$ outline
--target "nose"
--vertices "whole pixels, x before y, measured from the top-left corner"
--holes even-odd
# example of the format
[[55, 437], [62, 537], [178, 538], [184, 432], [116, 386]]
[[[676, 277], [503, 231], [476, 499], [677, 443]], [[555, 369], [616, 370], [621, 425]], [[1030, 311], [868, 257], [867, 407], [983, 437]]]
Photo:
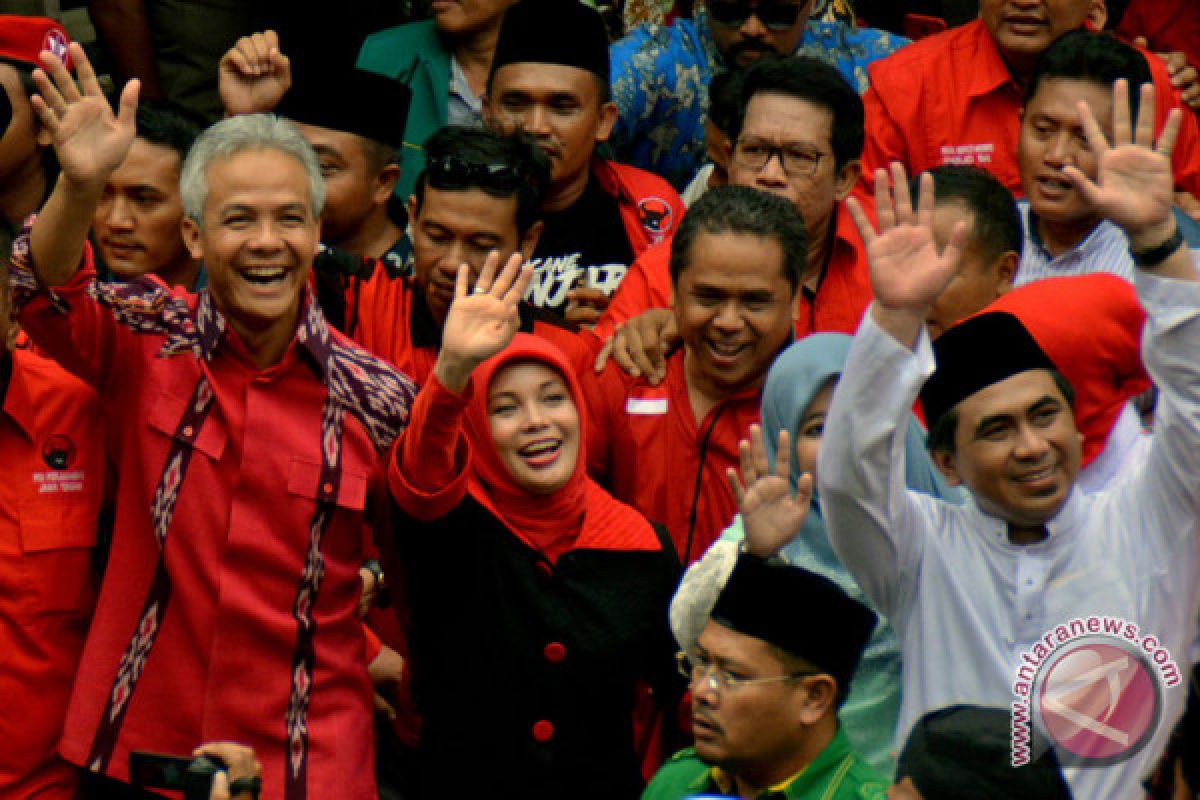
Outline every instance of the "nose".
[[782, 161], [782, 153], [777, 150], [771, 153], [759, 171], [757, 177], [757, 183], [762, 186], [775, 188], [788, 186], [788, 177]]
[[525, 409], [524, 428], [529, 431], [538, 430], [546, 426], [547, 422], [544, 410], [540, 402], [533, 400], [526, 404]]
[[714, 327], [723, 333], [732, 334], [740, 332], [744, 326], [744, 320], [741, 314], [736, 301], [731, 300], [722, 304], [717, 310], [712, 322]]
[[1021, 461], [1039, 462], [1048, 454], [1050, 447], [1045, 437], [1030, 424], [1020, 424], [1017, 430], [1017, 436], [1014, 449], [1014, 458]]
[[131, 203], [120, 195], [115, 195], [111, 200], [105, 220], [111, 229], [125, 231], [130, 231], [133, 227], [133, 217]]
[[[443, 254], [437, 263], [437, 269], [448, 281], [453, 282], [456, 278], [459, 267], [467, 261], [467, 254], [462, 242], [455, 240]], [[474, 279], [474, 275], [472, 275], [472, 284]]]
[[550, 134], [549, 120], [549, 116], [545, 107], [540, 104], [531, 104], [529, 109], [524, 116], [522, 127], [525, 132], [534, 136], [541, 136]]
[[751, 13], [743, 24], [739, 29], [739, 33], [745, 38], [762, 39], [768, 36], [769, 31], [759, 16], [757, 8], [751, 9]]
[[261, 219], [252, 229], [249, 246], [256, 251], [276, 252], [283, 248], [283, 240], [273, 220], [267, 219]]
[[1070, 132], [1064, 129], [1055, 134], [1049, 143], [1045, 153], [1045, 163], [1056, 167], [1060, 167], [1075, 163], [1075, 157], [1073, 140]]

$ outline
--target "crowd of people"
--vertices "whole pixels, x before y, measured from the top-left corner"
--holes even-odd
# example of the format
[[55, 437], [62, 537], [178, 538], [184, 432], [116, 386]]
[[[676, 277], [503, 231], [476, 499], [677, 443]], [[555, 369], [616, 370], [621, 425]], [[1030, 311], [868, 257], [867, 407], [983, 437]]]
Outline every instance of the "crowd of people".
[[101, 800], [168, 796], [284, 800], [817, 798], [1179, 800], [1200, 794], [1200, 696], [1193, 676], [1200, 595], [1200, 3], [1139, 0], [992, 0], [894, 5], [820, 0], [444, 0], [402, 4], [404, 21], [377, 29], [362, 20], [244, 28], [189, 51], [186, 30], [206, 3], [166, 21], [139, 4], [103, 0], [91, 12], [102, 41], [88, 51], [51, 17], [0, 16], [0, 697], [0, 800]]

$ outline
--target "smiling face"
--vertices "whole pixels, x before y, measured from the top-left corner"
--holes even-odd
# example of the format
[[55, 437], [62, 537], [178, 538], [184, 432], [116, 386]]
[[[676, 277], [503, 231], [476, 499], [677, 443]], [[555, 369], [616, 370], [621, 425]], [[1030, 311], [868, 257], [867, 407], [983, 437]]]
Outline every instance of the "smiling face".
[[137, 137], [124, 161], [109, 177], [93, 218], [92, 229], [101, 257], [112, 272], [124, 279], [132, 279], [151, 272], [173, 277], [194, 263], [182, 239], [180, 224], [184, 216], [179, 186], [181, 159], [176, 150]]
[[735, 393], [761, 384], [772, 361], [791, 336], [794, 322], [795, 291], [786, 278], [783, 250], [777, 240], [750, 234], [700, 232], [692, 243], [686, 267], [680, 274], [674, 286], [673, 303], [677, 325], [686, 349], [686, 362], [689, 378], [719, 393]]
[[1075, 166], [1091, 179], [1096, 179], [1097, 161], [1087, 143], [1077, 105], [1080, 100], [1087, 102], [1106, 136], [1111, 141], [1112, 102], [1110, 89], [1090, 81], [1062, 78], [1043, 79], [1023, 112], [1017, 155], [1022, 182], [1032, 210], [1041, 222], [1091, 229], [1101, 218], [1063, 173], [1065, 166]]
[[1018, 527], [1040, 527], [1061, 509], [1080, 468], [1083, 438], [1076, 427], [1072, 412], [1049, 371], [1040, 369], [1024, 371], [985, 388], [959, 402], [954, 454], [934, 450], [934, 460], [951, 481], [966, 484], [983, 510]]
[[493, 378], [488, 388], [487, 413], [491, 433], [499, 458], [519, 486], [532, 494], [548, 495], [565, 486], [575, 472], [580, 453], [581, 430], [579, 411], [561, 374], [544, 364], [533, 362], [517, 362], [500, 369]]
[[503, 65], [493, 75], [486, 102], [486, 111], [492, 127], [506, 134], [520, 131], [529, 135], [550, 159], [552, 170], [551, 182], [556, 186], [574, 181], [589, 168], [596, 144], [608, 140], [617, 118], [616, 106], [612, 102], [602, 103], [597, 77], [587, 70], [563, 65], [519, 62]]
[[[734, 67], [746, 67], [769, 52], [789, 57], [797, 50], [815, 0], [760, 0], [751, 3], [754, 12], [741, 21], [724, 22], [719, 18], [728, 18], [725, 8], [738, 12], [736, 16], [743, 16], [739, 7], [747, 4], [747, 0], [707, 0], [709, 24], [715, 45], [727, 65]], [[784, 28], [766, 24], [776, 19], [794, 19], [793, 23]]]
[[1107, 16], [1104, 0], [980, 0], [980, 17], [1007, 63], [1021, 74], [1030, 72], [1037, 58], [1053, 41], [1066, 32], [1077, 29], [1089, 20], [1096, 29], [1102, 29]]
[[214, 303], [236, 329], [247, 331], [277, 330], [290, 338], [295, 326], [303, 291], [319, 244], [319, 226], [314, 213], [309, 181], [303, 165], [296, 158], [275, 149], [246, 150], [227, 158], [214, 160], [207, 168], [208, 193], [203, 206], [203, 226], [185, 217], [183, 234], [193, 257], [203, 260], [208, 273], [209, 287]]

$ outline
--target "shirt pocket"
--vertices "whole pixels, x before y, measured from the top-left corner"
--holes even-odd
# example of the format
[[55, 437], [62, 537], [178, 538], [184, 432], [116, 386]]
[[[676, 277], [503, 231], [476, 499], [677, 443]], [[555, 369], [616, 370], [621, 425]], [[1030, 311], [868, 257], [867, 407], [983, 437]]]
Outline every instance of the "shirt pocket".
[[[322, 464], [314, 460], [293, 455], [288, 472], [288, 490], [290, 494], [314, 500], [332, 493], [332, 487], [322, 486]], [[368, 486], [368, 474], [345, 465], [341, 471], [335, 502], [338, 507], [349, 510], [362, 512], [365, 508]]]
[[[165, 392], [153, 402], [146, 420], [152, 429], [170, 438], [185, 442], [193, 433], [179, 428], [191, 401], [191, 396], [181, 396]], [[210, 411], [203, 423], [192, 447], [216, 462], [220, 459], [225, 449], [227, 441], [227, 433], [218, 416]]]
[[93, 551], [97, 543], [98, 503], [83, 498], [67, 500], [35, 501], [21, 504], [19, 508], [22, 569], [26, 582], [31, 611], [35, 614], [69, 614], [88, 616], [95, 602], [98, 579], [93, 560]]

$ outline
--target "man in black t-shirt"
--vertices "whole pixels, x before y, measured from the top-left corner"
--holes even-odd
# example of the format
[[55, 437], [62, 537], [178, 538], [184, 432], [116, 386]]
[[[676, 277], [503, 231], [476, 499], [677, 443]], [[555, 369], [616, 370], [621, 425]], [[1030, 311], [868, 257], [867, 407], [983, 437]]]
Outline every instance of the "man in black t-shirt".
[[532, 304], [577, 324], [590, 325], [598, 318], [635, 257], [671, 232], [683, 213], [682, 203], [668, 183], [650, 173], [596, 158], [595, 147], [609, 137], [618, 113], [610, 98], [607, 35], [599, 14], [574, 0], [526, 0], [506, 12], [497, 43], [485, 103], [485, 118], [490, 126], [506, 133], [520, 130], [531, 136], [552, 161], [551, 187], [543, 206], [545, 227], [531, 262], [535, 275], [525, 298]]

